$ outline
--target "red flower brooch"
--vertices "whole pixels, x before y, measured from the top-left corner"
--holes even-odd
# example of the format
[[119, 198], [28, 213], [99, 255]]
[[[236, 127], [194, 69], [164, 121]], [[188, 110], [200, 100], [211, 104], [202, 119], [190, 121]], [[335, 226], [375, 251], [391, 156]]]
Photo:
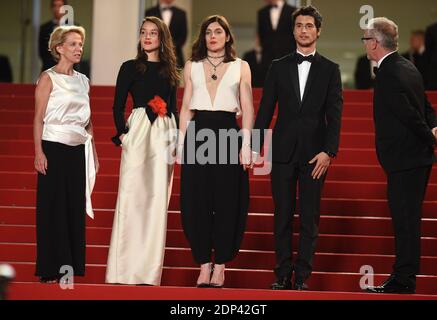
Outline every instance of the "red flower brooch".
[[163, 117], [167, 114], [167, 105], [165, 101], [159, 96], [155, 95], [153, 99], [148, 102], [148, 106], [150, 106], [151, 107], [153, 112], [157, 114], [158, 116]]

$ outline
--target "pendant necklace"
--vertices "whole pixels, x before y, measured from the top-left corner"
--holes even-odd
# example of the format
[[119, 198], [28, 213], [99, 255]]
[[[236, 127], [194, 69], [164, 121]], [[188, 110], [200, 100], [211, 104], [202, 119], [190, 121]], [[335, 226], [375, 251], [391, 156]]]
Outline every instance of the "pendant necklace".
[[212, 63], [208, 56], [206, 58], [209, 63], [210, 63], [214, 70], [213, 75], [212, 73], [211, 77], [213, 80], [217, 80], [218, 76], [217, 78], [216, 72], [216, 68], [222, 64], [224, 60], [223, 59], [220, 63], [216, 64]]

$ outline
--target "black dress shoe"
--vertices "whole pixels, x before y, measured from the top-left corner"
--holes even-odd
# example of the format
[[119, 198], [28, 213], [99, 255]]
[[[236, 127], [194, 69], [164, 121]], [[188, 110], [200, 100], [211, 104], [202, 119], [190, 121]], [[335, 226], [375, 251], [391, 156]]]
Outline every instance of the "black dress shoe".
[[295, 282], [294, 286], [294, 290], [302, 291], [307, 290], [309, 289], [308, 285], [306, 283], [302, 282]]
[[390, 293], [409, 294], [414, 294], [415, 292], [415, 288], [411, 286], [405, 285], [401, 283], [393, 277], [390, 277], [389, 279], [384, 282], [381, 286], [372, 287], [368, 287], [366, 290], [367, 292], [376, 293]]
[[292, 288], [291, 279], [288, 277], [282, 277], [280, 278], [279, 278], [271, 285], [271, 289], [274, 290], [291, 290]]

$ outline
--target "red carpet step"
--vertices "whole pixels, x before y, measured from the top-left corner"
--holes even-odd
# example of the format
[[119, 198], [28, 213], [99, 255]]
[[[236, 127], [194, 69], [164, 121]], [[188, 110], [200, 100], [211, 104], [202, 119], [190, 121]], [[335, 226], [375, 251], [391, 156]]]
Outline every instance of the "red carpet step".
[[[320, 232], [326, 234], [332, 234], [382, 236], [391, 236], [393, 235], [391, 218], [387, 217], [376, 217], [364, 216], [360, 217], [346, 216], [331, 216], [325, 215], [320, 217]], [[31, 207], [27, 208], [5, 207], [0, 207], [0, 226], [12, 225], [33, 226], [36, 220], [35, 213], [35, 208]], [[246, 225], [246, 230], [257, 232], [271, 232], [273, 229], [273, 214], [263, 214], [249, 213]], [[87, 218], [87, 223], [89, 227], [93, 227], [112, 228], [114, 212], [113, 210], [99, 210], [95, 210], [95, 220]], [[437, 235], [437, 219], [430, 219], [424, 218], [422, 221], [422, 236], [427, 237], [432, 237]], [[177, 211], [170, 211], [168, 215], [168, 220], [167, 224], [169, 229], [182, 229], [180, 213]], [[299, 218], [296, 214], [293, 226], [296, 233], [299, 229]]]
[[[318, 239], [317, 252], [334, 253], [373, 254], [393, 254], [394, 250], [394, 240], [392, 236], [341, 235], [337, 234], [320, 234]], [[35, 226], [28, 226], [0, 225], [0, 243], [33, 243], [35, 240]], [[273, 232], [262, 232], [246, 231], [242, 242], [241, 249], [250, 250], [259, 250], [264, 251], [273, 250], [274, 246]], [[91, 227], [87, 227], [86, 237], [88, 245], [109, 245], [111, 234], [111, 228]], [[182, 230], [178, 229], [167, 229], [167, 247], [178, 247], [189, 248], [188, 243]], [[437, 238], [433, 237], [422, 237], [422, 255], [427, 256], [437, 256]], [[293, 243], [298, 244], [298, 234], [293, 233]]]
[[236, 301], [243, 300], [262, 300], [368, 300], [435, 300], [437, 297], [430, 295], [393, 295], [389, 294], [381, 295], [366, 293], [338, 292], [319, 292], [315, 291], [301, 292], [289, 290], [285, 291], [230, 289], [204, 289], [177, 287], [159, 287], [115, 285], [75, 284], [73, 290], [61, 290], [58, 285], [46, 285], [35, 283], [30, 283], [20, 282], [12, 284], [9, 297], [11, 299], [36, 300], [92, 300], [96, 299], [103, 300], [193, 300], [232, 300]]
[[[323, 272], [314, 272], [307, 283], [312, 290], [317, 291], [356, 292], [362, 292], [360, 285], [360, 280], [363, 276], [359, 273]], [[268, 289], [275, 278], [272, 271], [240, 269], [226, 269], [226, 288], [233, 288]], [[163, 273], [162, 286], [174, 286], [193, 287], [198, 275], [198, 268], [189, 268], [165, 267]], [[103, 284], [105, 277], [106, 267], [103, 265], [87, 265], [86, 277], [75, 277], [75, 283], [86, 283]], [[16, 282], [36, 282], [38, 278], [34, 277], [35, 263], [22, 263], [11, 263], [17, 273]], [[437, 276], [417, 276], [417, 294], [433, 294], [437, 285]], [[376, 274], [374, 278], [374, 283], [379, 284], [389, 276], [386, 274]]]

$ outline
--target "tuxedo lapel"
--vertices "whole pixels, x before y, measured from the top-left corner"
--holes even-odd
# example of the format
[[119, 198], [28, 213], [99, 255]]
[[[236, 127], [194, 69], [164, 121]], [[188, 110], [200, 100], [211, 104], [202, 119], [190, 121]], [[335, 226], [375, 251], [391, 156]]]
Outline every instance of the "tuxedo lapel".
[[291, 80], [292, 84], [300, 109], [301, 105], [301, 99], [299, 82], [298, 69], [295, 56], [296, 53], [294, 53], [290, 55], [290, 73], [292, 81]]
[[307, 82], [306, 83], [304, 92], [302, 100], [302, 107], [304, 103], [314, 81], [314, 80], [317, 76], [318, 72], [320, 68], [320, 63], [321, 57], [316, 51], [313, 62], [311, 64], [310, 70], [308, 76]]

